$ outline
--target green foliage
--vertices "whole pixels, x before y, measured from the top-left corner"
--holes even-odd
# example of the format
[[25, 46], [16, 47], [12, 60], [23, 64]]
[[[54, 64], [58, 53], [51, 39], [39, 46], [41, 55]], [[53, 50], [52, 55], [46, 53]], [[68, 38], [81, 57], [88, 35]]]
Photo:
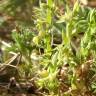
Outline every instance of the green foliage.
[[[91, 92], [91, 96], [94, 92], [95, 94], [96, 86], [96, 80], [94, 79], [96, 72], [96, 61], [95, 63], [96, 57], [96, 36], [95, 38], [96, 32], [96, 9], [92, 9], [88, 7], [81, 6], [78, 1], [75, 4], [72, 9], [67, 0], [47, 0], [48, 1], [39, 0], [39, 5], [37, 6], [34, 5], [35, 0], [27, 0], [29, 1], [23, 0], [24, 1], [13, 0], [13, 1], [9, 3], [13, 4], [11, 6], [10, 4], [2, 8], [6, 8], [9, 10], [5, 10], [9, 12], [10, 10], [15, 13], [16, 11], [15, 7], [18, 6], [17, 9], [20, 5], [21, 9], [23, 9], [27, 3], [27, 6], [32, 8], [28, 8], [25, 10], [31, 11], [31, 13], [29, 12], [33, 18], [34, 19], [32, 19], [34, 23], [29, 29], [28, 25], [27, 27], [18, 25], [19, 26], [17, 26], [19, 30], [15, 29], [13, 30], [12, 37], [14, 42], [11, 43], [11, 48], [9, 48], [9, 52], [11, 51], [16, 52], [20, 52], [22, 56], [21, 61], [22, 61], [20, 67], [19, 66], [21, 77], [23, 77], [29, 79], [35, 78], [35, 83], [36, 81], [37, 86], [48, 90], [49, 94], [53, 93], [57, 95], [58, 96], [62, 94], [64, 94], [64, 96], [85, 96], [87, 92]], [[60, 5], [62, 5], [61, 8], [60, 10]], [[29, 19], [30, 18], [25, 16], [25, 17]], [[57, 5], [56, 1], [59, 3]], [[42, 51], [41, 49], [43, 49], [43, 53]], [[47, 92], [44, 93], [47, 94]], [[65, 4], [66, 1], [66, 6]], [[63, 8], [63, 13], [62, 11]]]

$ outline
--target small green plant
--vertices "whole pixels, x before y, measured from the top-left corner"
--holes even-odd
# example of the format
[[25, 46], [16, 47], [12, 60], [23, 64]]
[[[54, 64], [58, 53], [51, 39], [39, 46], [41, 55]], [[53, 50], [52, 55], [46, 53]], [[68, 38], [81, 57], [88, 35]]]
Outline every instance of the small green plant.
[[[12, 51], [16, 53], [20, 51], [21, 57], [21, 61], [19, 65], [19, 71], [20, 77], [30, 81], [30, 80], [34, 80], [37, 86], [43, 90], [42, 94], [46, 95], [57, 96], [65, 95], [64, 96], [86, 96], [90, 94], [90, 96], [96, 94], [96, 82], [95, 78], [96, 73], [95, 68], [96, 70], [96, 40], [95, 42], [96, 36], [95, 38], [96, 32], [96, 9], [94, 9], [80, 5], [78, 0], [72, 8], [68, 0], [46, 0], [48, 1], [39, 0], [38, 4], [40, 4], [38, 6], [34, 5], [35, 0], [30, 0], [28, 1], [22, 2], [22, 4], [28, 3], [29, 5], [29, 1], [33, 6], [27, 10], [32, 11], [33, 15], [31, 13], [33, 25], [31, 26], [27, 26], [20, 22], [16, 22], [17, 24], [16, 28], [13, 30], [12, 35], [13, 41], [10, 46], [11, 46], [8, 51]], [[12, 9], [15, 5], [12, 7], [7, 7]]]

